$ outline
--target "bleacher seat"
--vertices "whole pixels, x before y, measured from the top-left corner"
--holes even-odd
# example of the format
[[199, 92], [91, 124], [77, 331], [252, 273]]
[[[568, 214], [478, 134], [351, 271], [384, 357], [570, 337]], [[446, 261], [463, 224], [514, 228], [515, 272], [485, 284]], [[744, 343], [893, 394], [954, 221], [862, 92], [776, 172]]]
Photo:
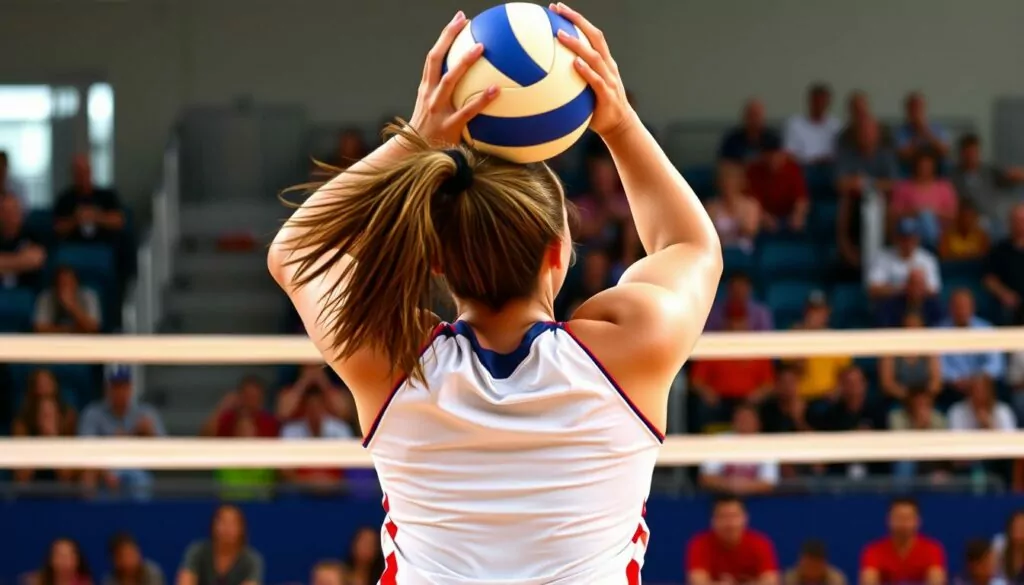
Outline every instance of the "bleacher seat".
[[755, 265], [754, 258], [752, 254], [735, 247], [725, 247], [723, 251], [724, 274], [726, 279], [731, 275], [740, 272], [750, 274]]
[[19, 289], [0, 289], [0, 332], [11, 333], [28, 331], [32, 328], [35, 296], [31, 290]]
[[809, 190], [813, 199], [820, 200], [834, 199], [836, 194], [835, 189], [835, 169], [829, 165], [813, 165], [804, 167], [804, 176]]
[[784, 281], [767, 283], [765, 291], [765, 301], [773, 313], [776, 329], [788, 329], [801, 318], [809, 296], [818, 287], [815, 283], [807, 281]]
[[984, 260], [962, 260], [958, 261], [945, 261], [941, 263], [940, 272], [944, 279], [955, 279], [976, 281], [981, 281], [984, 275], [985, 268], [985, 264]]
[[831, 241], [835, 240], [836, 228], [838, 209], [838, 203], [833, 200], [820, 200], [812, 203], [811, 208], [810, 215], [808, 219], [808, 230], [816, 241]]
[[62, 266], [69, 266], [75, 271], [82, 283], [93, 283], [100, 282], [106, 285], [116, 282], [116, 268], [114, 252], [111, 247], [103, 244], [62, 244], [55, 251], [53, 263], [55, 267]]
[[867, 309], [868, 303], [866, 292], [861, 284], [839, 284], [832, 289], [829, 301], [832, 309], [832, 323], [835, 328], [869, 328], [873, 326]]
[[801, 240], [787, 241], [770, 240], [762, 242], [759, 262], [761, 278], [765, 284], [773, 280], [813, 280], [821, 276], [818, 255], [814, 246], [809, 242]]
[[715, 167], [708, 165], [699, 165], [690, 167], [683, 169], [682, 173], [685, 179], [701, 200], [706, 200], [714, 196], [717, 191], [715, 177]]
[[52, 211], [47, 209], [32, 209], [26, 216], [25, 225], [25, 229], [36, 236], [44, 239], [45, 242], [51, 242], [55, 239], [54, 228], [54, 217]]

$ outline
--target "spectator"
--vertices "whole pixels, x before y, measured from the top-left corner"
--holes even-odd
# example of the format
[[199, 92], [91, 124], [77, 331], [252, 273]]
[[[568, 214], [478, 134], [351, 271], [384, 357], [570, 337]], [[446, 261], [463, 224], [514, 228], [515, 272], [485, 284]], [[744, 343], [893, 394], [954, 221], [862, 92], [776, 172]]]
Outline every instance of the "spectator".
[[613, 284], [611, 276], [611, 263], [608, 253], [601, 249], [593, 249], [582, 253], [582, 273], [578, 282], [567, 283], [558, 299], [558, 313], [563, 316], [563, 320], [568, 320], [582, 303], [594, 295], [604, 290]]
[[[882, 390], [889, 398], [896, 402], [902, 402], [908, 399], [909, 388], [919, 388], [933, 396], [938, 395], [942, 388], [942, 376], [941, 361], [937, 355], [927, 354], [923, 355], [905, 355], [897, 356], [889, 355], [879, 358], [878, 365], [879, 383]], [[911, 312], [905, 315], [903, 325], [904, 329], [920, 329], [925, 325], [920, 314]]]
[[363, 135], [362, 131], [357, 128], [349, 128], [340, 133], [338, 141], [335, 166], [340, 169], [346, 169], [354, 163], [365, 157], [370, 152]]
[[55, 230], [59, 238], [66, 240], [100, 242], [117, 245], [125, 225], [125, 217], [122, 205], [116, 192], [112, 190], [95, 186], [92, 181], [91, 166], [87, 157], [83, 155], [79, 155], [74, 158], [72, 169], [73, 183], [59, 195], [54, 206]]
[[358, 429], [358, 422], [355, 415], [355, 407], [351, 393], [345, 388], [335, 384], [328, 375], [326, 366], [322, 363], [303, 364], [299, 371], [299, 375], [295, 383], [279, 392], [276, 409], [277, 416], [283, 421], [290, 421], [302, 417], [301, 407], [303, 399], [307, 392], [314, 389], [322, 393], [326, 401], [327, 414], [348, 424], [353, 430]]
[[220, 505], [213, 514], [209, 539], [195, 542], [188, 547], [177, 576], [177, 585], [262, 585], [264, 561], [256, 550], [249, 546], [245, 519], [240, 509], [230, 505]]
[[1010, 193], [1009, 188], [1024, 181], [1024, 168], [1014, 167], [1001, 169], [982, 163], [980, 140], [976, 134], [967, 134], [960, 139], [958, 147], [958, 162], [951, 174], [952, 181], [961, 199], [972, 203], [987, 220], [991, 222], [1009, 215], [1012, 207], [1019, 199]]
[[774, 329], [772, 314], [768, 307], [753, 298], [753, 283], [749, 275], [741, 272], [733, 272], [727, 281], [725, 298], [721, 301], [715, 303], [709, 314], [705, 329], [709, 331], [722, 331], [727, 329], [726, 307], [734, 303], [747, 307], [748, 324], [749, 331], [770, 331]]
[[[862, 370], [855, 365], [850, 365], [840, 373], [839, 383], [832, 402], [812, 418], [812, 424], [817, 430], [834, 432], [851, 431], [870, 431], [882, 426], [879, 414], [867, 398], [867, 380]], [[860, 479], [867, 475], [868, 467], [861, 463], [852, 463], [848, 464], [828, 464], [828, 474], [845, 476], [854, 479]]]
[[35, 310], [35, 332], [40, 333], [95, 333], [100, 330], [101, 318], [100, 301], [95, 292], [80, 285], [76, 273], [69, 267], [63, 266], [56, 269], [53, 287], [42, 292], [37, 299]]
[[901, 407], [891, 410], [888, 415], [888, 426], [889, 430], [902, 431], [915, 430], [919, 431], [930, 430], [944, 430], [948, 428], [946, 417], [934, 407], [933, 394], [924, 388], [911, 386], [907, 391]]
[[828, 113], [831, 103], [831, 90], [826, 84], [816, 83], [808, 89], [808, 113], [794, 115], [787, 121], [784, 131], [784, 147], [800, 164], [813, 165], [831, 161], [834, 156], [837, 137], [842, 127], [841, 121]]
[[990, 239], [988, 233], [983, 229], [978, 212], [973, 203], [969, 200], [959, 203], [956, 217], [951, 226], [943, 231], [939, 246], [939, 255], [942, 260], [947, 261], [980, 260], [989, 254], [990, 247]]
[[[956, 398], [966, 396], [976, 381], [986, 377], [989, 381], [1001, 379], [1004, 369], [1003, 353], [994, 351], [986, 353], [945, 354], [941, 357], [943, 381], [947, 388], [945, 399], [948, 402]], [[950, 296], [949, 307], [950, 317], [940, 324], [944, 327], [982, 329], [991, 328], [991, 324], [975, 315], [973, 294], [968, 289], [958, 289]]]
[[[867, 94], [860, 90], [854, 90], [848, 95], [847, 106], [848, 117], [846, 124], [841, 131], [837, 140], [837, 148], [841, 150], [855, 148], [858, 142], [857, 128], [866, 121], [876, 121], [870, 106]], [[891, 146], [892, 138], [887, 128], [880, 126], [878, 128], [881, 144], [887, 147]]]
[[1019, 583], [1024, 581], [1024, 511], [1018, 510], [1010, 514], [1006, 522], [1004, 532], [994, 537], [992, 541], [992, 546], [996, 562], [997, 575], [1009, 583]]
[[937, 326], [944, 318], [944, 312], [940, 302], [938, 296], [929, 290], [926, 272], [919, 268], [913, 268], [909, 273], [903, 290], [893, 296], [881, 300], [878, 304], [878, 326], [885, 328], [905, 327], [907, 315], [913, 314], [919, 317], [923, 326], [928, 327]]
[[[691, 368], [691, 384], [698, 401], [698, 415], [701, 425], [729, 418], [733, 408], [740, 402], [758, 403], [765, 398], [770, 391], [774, 382], [774, 368], [770, 359], [765, 358], [695, 361]], [[738, 300], [729, 300], [727, 304], [725, 314], [727, 325], [726, 330], [735, 332], [750, 331], [748, 306]]]
[[861, 118], [849, 131], [851, 143], [847, 146], [840, 146], [837, 155], [838, 190], [840, 195], [858, 198], [870, 187], [882, 193], [889, 193], [899, 175], [898, 161], [894, 151], [882, 142], [880, 125], [873, 117]]
[[718, 196], [708, 201], [706, 205], [708, 213], [714, 223], [723, 247], [734, 247], [749, 253], [753, 251], [754, 241], [760, 228], [761, 218], [761, 209], [757, 201], [747, 193], [746, 179], [742, 167], [732, 163], [721, 163], [718, 167]]
[[734, 496], [725, 496], [717, 499], [713, 505], [710, 530], [699, 533], [693, 537], [687, 545], [686, 558], [686, 584], [691, 585], [710, 585], [724, 583], [759, 585], [777, 585], [779, 581], [778, 566], [774, 545], [766, 535], [748, 528], [748, 519], [745, 507], [741, 500]]
[[1020, 302], [1024, 295], [1024, 202], [1013, 207], [1010, 218], [1010, 236], [996, 245], [989, 256], [984, 283], [986, 287], [998, 300], [1009, 317], [1009, 321], [1014, 324], [1024, 324], [1024, 305]]
[[587, 164], [590, 192], [580, 196], [576, 200], [579, 217], [579, 229], [576, 236], [579, 242], [589, 249], [608, 249], [617, 239], [623, 223], [631, 220], [630, 209], [614, 162], [608, 154], [590, 159]]
[[20, 204], [18, 208], [27, 207], [27, 202], [28, 193], [24, 185], [10, 174], [10, 169], [8, 153], [0, 149], [0, 196], [7, 194], [13, 194]]
[[806, 419], [807, 404], [800, 392], [801, 371], [796, 364], [784, 362], [776, 369], [775, 387], [770, 397], [762, 403], [760, 414], [760, 418], [763, 423], [764, 431], [768, 433], [793, 432], [808, 431], [812, 430]]
[[29, 231], [24, 221], [25, 214], [18, 199], [10, 194], [6, 195], [0, 193], [0, 288], [13, 288], [20, 287], [37, 288], [40, 283], [41, 272], [47, 257], [44, 239]]
[[618, 282], [629, 267], [646, 255], [634, 221], [624, 221], [621, 226], [616, 240], [609, 249], [609, 255], [612, 260], [610, 274], [610, 279], [612, 283]]
[[[948, 426], [946, 419], [934, 406], [933, 395], [924, 388], [911, 387], [908, 391], [902, 407], [890, 411], [888, 415], [888, 428], [895, 431], [921, 431], [946, 430]], [[953, 467], [949, 462], [937, 461], [898, 461], [893, 463], [892, 471], [895, 478], [902, 482], [909, 482], [917, 478], [925, 478], [935, 484], [945, 483], [951, 476]]]
[[93, 581], [91, 571], [78, 543], [70, 538], [57, 538], [51, 544], [44, 565], [37, 573], [32, 581], [34, 585], [92, 585]]
[[965, 573], [954, 581], [956, 585], [1006, 585], [1006, 580], [997, 578], [997, 571], [994, 554], [991, 543], [982, 539], [972, 539], [966, 544], [965, 559]]
[[[221, 487], [221, 498], [231, 500], [268, 499], [272, 496], [276, 475], [274, 469], [264, 468], [246, 468], [242, 469], [220, 469], [216, 471], [216, 477]], [[231, 419], [235, 425], [230, 435], [217, 435], [245, 439], [251, 439], [260, 438], [257, 419], [251, 412], [243, 411]]]
[[43, 368], [37, 368], [30, 373], [25, 394], [18, 417], [12, 423], [12, 434], [16, 436], [37, 436], [38, 431], [37, 426], [39, 404], [45, 400], [55, 400], [58, 406], [58, 413], [61, 423], [59, 433], [62, 437], [74, 435], [77, 429], [77, 422], [78, 414], [75, 408], [64, 400], [59, 388], [56, 378], [50, 370]]
[[384, 558], [380, 546], [380, 539], [379, 530], [369, 527], [362, 527], [356, 531], [350, 542], [349, 552], [344, 564], [348, 577], [345, 585], [375, 585], [381, 577], [385, 567]]
[[329, 560], [318, 562], [313, 568], [310, 581], [311, 585], [349, 585], [350, 580], [344, 565], [338, 561]]
[[861, 557], [861, 585], [881, 585], [905, 583], [915, 583], [929, 585], [943, 585], [946, 581], [946, 562], [944, 550], [940, 543], [919, 533], [920, 525], [920, 516], [917, 502], [908, 498], [896, 498], [890, 505], [888, 518], [889, 536], [875, 541], [866, 546]]
[[1007, 363], [1005, 381], [1011, 392], [1011, 399], [1013, 407], [1018, 420], [1024, 419], [1024, 351], [1009, 353]]
[[117, 534], [110, 540], [109, 547], [112, 571], [103, 578], [103, 585], [164, 585], [164, 574], [157, 564], [144, 558], [137, 543], [130, 534], [122, 532]]
[[815, 540], [803, 543], [796, 566], [786, 572], [783, 579], [783, 585], [846, 585], [846, 579], [842, 572], [828, 562], [827, 549], [825, 543]]
[[915, 268], [923, 272], [928, 294], [937, 294], [941, 286], [941, 280], [938, 263], [935, 256], [920, 246], [920, 226], [916, 219], [908, 217], [900, 220], [897, 225], [895, 247], [881, 252], [869, 270], [868, 281], [868, 291], [870, 296], [879, 300], [889, 298], [906, 291], [907, 283], [910, 274]]
[[[26, 432], [22, 436], [53, 439], [61, 437], [63, 424], [57, 400], [51, 397], [47, 397], [34, 400], [34, 418], [22, 422], [31, 424], [26, 426]], [[63, 469], [48, 469], [44, 470], [32, 469], [16, 469], [13, 474], [16, 482], [25, 484], [34, 481], [67, 484], [75, 480], [76, 474], [75, 470]]]
[[[833, 392], [837, 386], [840, 373], [852, 364], [852, 358], [848, 356], [816, 356], [797, 361], [801, 372], [800, 393], [806, 400], [818, 400]], [[803, 320], [796, 325], [796, 329], [811, 331], [822, 331], [828, 329], [830, 314], [830, 309], [825, 294], [819, 290], [814, 290], [810, 295], [807, 301]]]
[[256, 436], [266, 438], [279, 436], [280, 430], [278, 421], [272, 413], [265, 409], [265, 388], [262, 380], [255, 376], [245, 376], [240, 381], [236, 390], [230, 392], [223, 397], [214, 411], [205, 421], [201, 431], [202, 436], [230, 437], [236, 435], [237, 420], [244, 415], [253, 418], [256, 428]]
[[911, 179], [896, 182], [889, 205], [890, 216], [895, 218], [908, 217], [917, 218], [926, 243], [931, 246], [936, 245], [941, 237], [942, 230], [953, 221], [957, 213], [957, 197], [951, 182], [937, 176], [938, 162], [936, 154], [926, 148], [917, 151], [911, 162]]
[[[773, 491], [779, 480], [780, 471], [778, 462], [768, 461], [745, 464], [713, 461], [709, 461], [700, 466], [699, 483], [702, 488], [718, 493], [742, 496], [767, 493]], [[760, 422], [757, 410], [750, 404], [741, 404], [735, 408], [733, 415], [733, 433], [740, 435], [758, 434], [760, 430]]]
[[941, 125], [928, 121], [924, 96], [918, 92], [911, 92], [905, 99], [905, 120], [903, 125], [897, 130], [895, 138], [896, 144], [900, 158], [909, 164], [922, 149], [929, 149], [933, 151], [940, 162], [948, 155], [950, 145], [949, 134]]
[[[130, 369], [126, 366], [115, 366], [108, 371], [106, 394], [105, 398], [86, 407], [82, 414], [79, 427], [79, 435], [90, 437], [134, 437], [138, 438], [161, 437], [166, 434], [159, 414], [153, 407], [134, 400]], [[87, 489], [95, 489], [101, 480], [106, 489], [115, 492], [122, 491], [138, 498], [147, 496], [152, 482], [151, 476], [147, 471], [135, 469], [83, 471], [83, 482]]]
[[956, 403], [949, 409], [949, 429], [962, 431], [979, 430], [1015, 431], [1017, 427], [1016, 418], [1011, 408], [1006, 404], [996, 399], [990, 379], [983, 377], [972, 378], [966, 394], [966, 399]]
[[794, 159], [781, 149], [781, 144], [774, 136], [762, 140], [763, 149], [760, 156], [747, 167], [747, 179], [752, 196], [757, 200], [764, 212], [762, 216], [762, 225], [767, 231], [775, 232], [785, 228], [799, 233], [804, 230], [810, 206], [807, 187], [801, 167]]
[[780, 140], [777, 134], [766, 126], [764, 105], [760, 100], [753, 98], [745, 103], [742, 116], [742, 123], [727, 133], [722, 142], [719, 149], [719, 159], [734, 163], [745, 164], [750, 162], [761, 155], [766, 141], [778, 143]]
[[[352, 429], [345, 422], [328, 414], [326, 397], [320, 389], [313, 387], [306, 390], [302, 400], [303, 418], [284, 425], [281, 432], [282, 438], [290, 440], [321, 439], [345, 439], [353, 437]], [[288, 469], [282, 471], [282, 477], [290, 483], [309, 487], [330, 489], [338, 487], [342, 478], [341, 469]]]

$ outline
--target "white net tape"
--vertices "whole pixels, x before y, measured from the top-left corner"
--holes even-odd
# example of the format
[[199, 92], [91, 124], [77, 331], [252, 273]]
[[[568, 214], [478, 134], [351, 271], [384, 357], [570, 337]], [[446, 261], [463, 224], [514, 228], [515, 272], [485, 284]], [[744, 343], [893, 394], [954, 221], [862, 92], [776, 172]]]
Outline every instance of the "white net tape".
[[[368, 467], [371, 460], [358, 441], [303, 441], [177, 438], [166, 439], [0, 439], [0, 468], [129, 468], [170, 469]], [[750, 462], [833, 462], [837, 461], [1010, 459], [1024, 457], [1024, 432], [871, 432], [786, 434], [749, 436], [669, 436], [661, 452], [658, 465], [692, 465], [707, 461]], [[203, 364], [310, 363], [321, 358], [307, 338], [271, 336], [72, 336], [14, 335], [0, 337], [0, 363], [102, 363]], [[756, 357], [798, 357], [828, 355], [878, 356], [1007, 351], [1024, 351], [1024, 327], [981, 330], [944, 329], [758, 333], [754, 334], [707, 334], [702, 337], [693, 355], [702, 358]]]

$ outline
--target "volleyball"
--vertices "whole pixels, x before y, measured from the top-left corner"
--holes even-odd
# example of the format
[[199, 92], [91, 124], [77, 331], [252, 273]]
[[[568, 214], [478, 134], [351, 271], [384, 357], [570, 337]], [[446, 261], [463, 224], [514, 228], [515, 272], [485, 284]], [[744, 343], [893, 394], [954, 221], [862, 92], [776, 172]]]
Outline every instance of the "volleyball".
[[594, 93], [572, 64], [577, 55], [557, 41], [556, 34], [560, 29], [588, 43], [584, 34], [570, 21], [542, 6], [523, 2], [514, 2], [493, 7], [472, 18], [455, 40], [445, 60], [445, 70], [455, 66], [463, 56], [479, 42], [485, 48], [481, 58], [470, 67], [453, 92], [454, 105], [457, 109], [492, 85], [500, 87], [502, 92], [485, 110], [470, 121], [464, 133], [465, 141], [475, 149], [518, 163], [529, 163], [547, 160], [567, 150], [581, 137], [588, 127], [595, 103]]

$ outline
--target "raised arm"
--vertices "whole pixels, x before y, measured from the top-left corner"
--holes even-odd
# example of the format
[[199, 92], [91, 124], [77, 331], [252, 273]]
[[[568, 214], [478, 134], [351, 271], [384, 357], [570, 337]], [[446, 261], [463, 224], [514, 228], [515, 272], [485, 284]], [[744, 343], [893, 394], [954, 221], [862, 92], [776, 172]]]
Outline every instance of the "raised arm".
[[598, 102], [590, 127], [604, 139], [618, 168], [641, 242], [648, 255], [627, 269], [617, 286], [588, 299], [576, 312], [570, 324], [626, 388], [660, 389], [648, 415], [656, 419], [663, 418], [655, 404], [664, 401], [668, 384], [683, 364], [701, 332], [713, 301], [722, 271], [721, 245], [713, 224], [699, 199], [630, 107], [617, 67], [602, 32], [577, 12], [561, 4], [549, 7], [577, 25], [590, 41], [590, 46], [560, 31], [559, 40], [577, 54], [576, 68], [596, 92]]

